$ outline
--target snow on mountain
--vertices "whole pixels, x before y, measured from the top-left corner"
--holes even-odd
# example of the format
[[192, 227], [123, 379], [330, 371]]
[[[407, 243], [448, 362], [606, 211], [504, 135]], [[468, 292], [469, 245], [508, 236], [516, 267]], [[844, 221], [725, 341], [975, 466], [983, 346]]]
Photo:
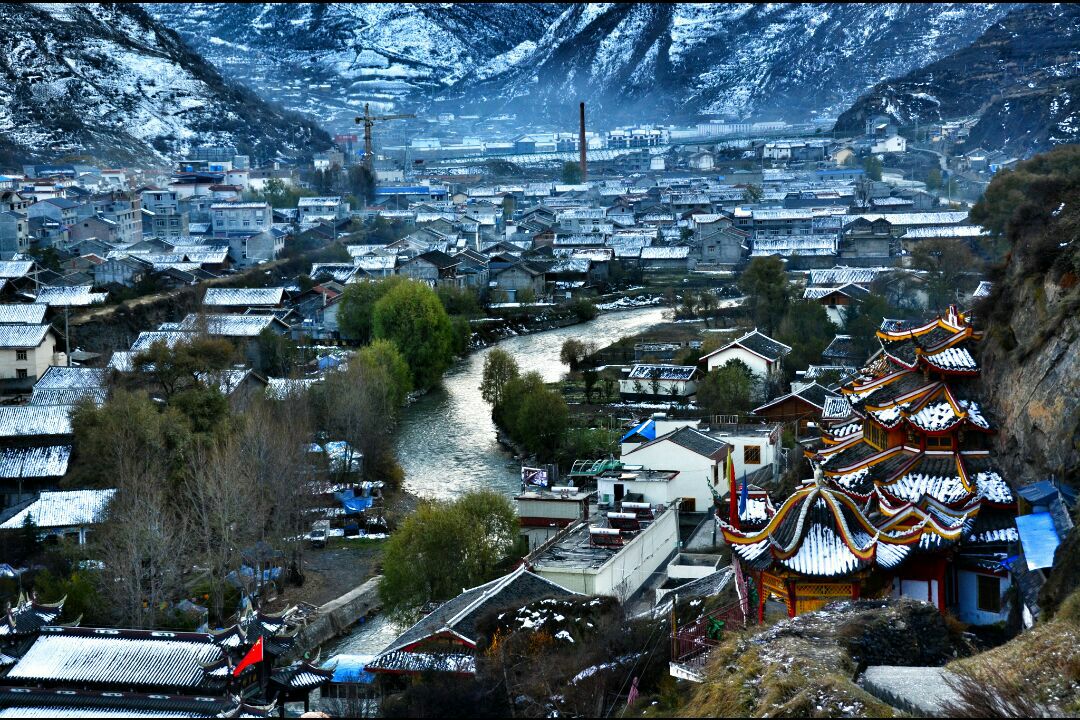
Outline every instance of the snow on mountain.
[[258, 157], [299, 153], [329, 146], [329, 137], [309, 121], [277, 112], [250, 93], [224, 81], [218, 72], [137, 6], [97, 4], [4, 4], [0, 8], [0, 23], [6, 30], [0, 38], [0, 159], [12, 160], [90, 154], [120, 162], [145, 163], [199, 144], [228, 144]]
[[367, 100], [381, 110], [404, 104], [468, 114], [514, 113], [531, 121], [569, 117], [581, 98], [611, 121], [679, 119], [721, 115], [806, 121], [812, 114], [834, 117], [880, 80], [903, 74], [967, 45], [1010, 9], [1006, 4], [663, 4], [641, 3], [510, 4], [200, 4], [149, 4], [145, 7], [228, 74], [290, 108], [308, 113], [325, 123], [342, 127]]
[[1014, 8], [969, 45], [912, 72], [877, 84], [837, 119], [837, 128], [842, 131], [861, 128], [867, 116], [887, 114], [902, 126], [963, 117], [978, 118], [967, 141], [970, 147], [1005, 148], [1024, 155], [1056, 144], [1076, 142], [1080, 119], [1080, 9], [1070, 4], [1032, 4]]
[[272, 3], [239, 4], [217, 3], [148, 3], [143, 6], [227, 74], [289, 109], [305, 112], [328, 126], [344, 127], [367, 101], [378, 111], [390, 110], [403, 97], [434, 93], [472, 76], [486, 77], [513, 65], [535, 49], [535, 43], [561, 8], [553, 4], [364, 3], [360, 4]]
[[442, 97], [436, 106], [473, 103], [492, 111], [533, 112], [556, 115], [568, 114], [578, 99], [586, 99], [603, 116], [622, 120], [641, 119], [643, 107], [654, 120], [721, 115], [742, 118], [806, 120], [815, 114], [833, 117], [880, 79], [896, 76], [963, 47], [1009, 10], [1007, 5], [924, 4], [576, 4], [568, 7], [537, 43], [537, 48], [501, 74], [463, 80]]

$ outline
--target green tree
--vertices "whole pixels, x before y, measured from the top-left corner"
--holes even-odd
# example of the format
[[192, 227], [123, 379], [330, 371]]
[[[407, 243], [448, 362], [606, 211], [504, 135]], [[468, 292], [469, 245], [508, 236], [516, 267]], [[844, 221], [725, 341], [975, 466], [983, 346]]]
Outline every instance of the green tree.
[[485, 358], [480, 388], [483, 399], [494, 407], [500, 404], [506, 384], [520, 375], [519, 367], [513, 356], [508, 352], [500, 348], [492, 348]]
[[136, 355], [132, 360], [133, 366], [157, 382], [167, 399], [179, 391], [203, 384], [200, 376], [225, 370], [231, 367], [238, 357], [236, 347], [228, 340], [201, 335], [169, 347], [164, 341], [155, 341], [147, 350]]
[[869, 179], [876, 181], [881, 181], [882, 177], [883, 165], [882, 161], [873, 154], [864, 159], [862, 164], [866, 175]]
[[958, 284], [962, 276], [966, 273], [978, 270], [979, 264], [966, 243], [960, 240], [945, 238], [934, 238], [920, 241], [912, 250], [910, 257], [912, 267], [927, 272], [927, 290], [929, 307], [942, 310], [951, 303], [956, 302]]
[[553, 455], [560, 445], [569, 423], [569, 409], [561, 394], [546, 387], [539, 373], [531, 372], [509, 380], [504, 386], [502, 400], [495, 408], [495, 421], [514, 439], [531, 452], [546, 457]]
[[592, 403], [592, 397], [596, 387], [599, 377], [598, 371], [594, 368], [585, 368], [582, 374], [586, 398], [586, 402], [590, 404]]
[[560, 177], [562, 183], [574, 185], [582, 183], [582, 175], [580, 165], [576, 162], [568, 161], [563, 164]]
[[265, 328], [257, 337], [258, 357], [257, 370], [265, 375], [279, 377], [288, 377], [296, 363], [299, 355], [296, 342], [289, 337], [275, 332], [269, 328]]
[[793, 302], [778, 326], [777, 339], [791, 347], [793, 351], [785, 358], [784, 367], [789, 379], [794, 376], [794, 371], [804, 369], [820, 360], [821, 355], [835, 336], [836, 327], [830, 320], [824, 307], [819, 302]]
[[747, 308], [754, 323], [763, 332], [770, 335], [774, 333], [785, 313], [791, 300], [791, 296], [783, 263], [777, 256], [754, 258], [738, 280], [738, 286], [747, 297]]
[[360, 349], [353, 362], [359, 364], [370, 372], [380, 371], [384, 374], [389, 382], [388, 389], [390, 404], [398, 408], [403, 407], [409, 394], [413, 389], [410, 369], [408, 363], [394, 342], [383, 339], [373, 341], [369, 346]]
[[350, 193], [367, 204], [373, 203], [375, 199], [376, 178], [373, 173], [361, 164], [350, 166], [347, 176], [347, 184]]
[[744, 201], [751, 204], [760, 202], [764, 194], [763, 189], [760, 185], [754, 184], [748, 184], [744, 190]]
[[596, 306], [591, 302], [584, 298], [579, 298], [571, 303], [571, 309], [580, 322], [587, 322], [595, 318], [598, 313]]
[[697, 404], [713, 415], [746, 413], [752, 408], [757, 389], [757, 381], [750, 369], [741, 361], [732, 359], [721, 367], [708, 373], [697, 388]]
[[564, 364], [568, 365], [570, 372], [576, 372], [579, 366], [588, 354], [588, 348], [584, 342], [576, 338], [568, 338], [563, 343], [560, 349], [560, 361]]
[[474, 587], [496, 577], [498, 565], [511, 551], [518, 534], [518, 520], [506, 497], [488, 490], [466, 494], [453, 503], [425, 502], [401, 524], [388, 540], [383, 558], [383, 579], [380, 585], [380, 597], [392, 615], [407, 622], [418, 618], [423, 607], [432, 602], [442, 602], [457, 596], [465, 588]]
[[414, 387], [424, 390], [438, 383], [453, 357], [453, 339], [450, 319], [434, 291], [428, 286], [418, 282], [408, 281], [394, 284], [374, 305], [372, 316], [374, 337], [393, 341], [407, 361], [411, 371]]
[[942, 175], [940, 169], [935, 167], [930, 169], [927, 174], [926, 181], [927, 190], [935, 191], [941, 188], [942, 184]]
[[860, 302], [849, 306], [845, 316], [844, 333], [852, 337], [852, 346], [861, 357], [867, 358], [880, 347], [876, 334], [884, 318], [895, 316], [892, 308], [884, 297], [872, 294], [866, 297]]
[[403, 276], [392, 276], [378, 281], [352, 283], [347, 285], [341, 299], [338, 319], [340, 330], [345, 338], [363, 343], [369, 343], [373, 336], [373, 318], [375, 303], [397, 284], [408, 281]]

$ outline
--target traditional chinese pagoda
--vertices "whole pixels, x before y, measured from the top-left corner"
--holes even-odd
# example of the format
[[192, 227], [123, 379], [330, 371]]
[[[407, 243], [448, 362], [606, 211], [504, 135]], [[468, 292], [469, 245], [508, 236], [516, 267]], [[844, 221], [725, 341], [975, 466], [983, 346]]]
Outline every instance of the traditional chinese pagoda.
[[761, 586], [759, 615], [768, 596], [781, 600], [792, 617], [841, 598], [913, 597], [953, 611], [961, 620], [974, 624], [995, 623], [1008, 617], [1002, 596], [1011, 579], [1002, 565], [1010, 543], [1016, 541], [1014, 496], [993, 464], [987, 439], [994, 431], [979, 402], [979, 367], [971, 348], [981, 337], [964, 314], [951, 307], [945, 316], [918, 326], [886, 320], [877, 334], [881, 348], [823, 411], [821, 441], [805, 450], [815, 468], [815, 478], [795, 491], [761, 530], [742, 528], [735, 514], [721, 525], [736, 555]]

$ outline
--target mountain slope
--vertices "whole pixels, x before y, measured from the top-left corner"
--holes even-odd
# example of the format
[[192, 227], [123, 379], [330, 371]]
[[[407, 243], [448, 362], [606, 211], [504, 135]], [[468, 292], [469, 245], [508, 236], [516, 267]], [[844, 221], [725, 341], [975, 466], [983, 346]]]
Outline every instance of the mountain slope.
[[899, 75], [967, 45], [1010, 9], [1008, 5], [928, 4], [565, 4], [202, 4], [147, 4], [147, 8], [227, 73], [286, 105], [341, 127], [366, 100], [392, 104], [432, 101], [425, 109], [474, 114], [516, 113], [519, 119], [535, 120], [572, 117], [577, 100], [584, 99], [613, 122], [724, 115], [806, 121], [812, 112], [833, 117], [882, 78]]
[[980, 145], [993, 148], [1006, 147], [1025, 154], [1057, 144], [1076, 141], [1080, 120], [1080, 60], [1076, 54], [1080, 44], [1080, 9], [1072, 5], [1037, 4], [1016, 8], [985, 31], [973, 44], [906, 75], [878, 84], [839, 117], [836, 127], [841, 131], [860, 130], [866, 117], [884, 112], [903, 125], [969, 116], [980, 116], [967, 143], [972, 147]]
[[463, 106], [474, 102], [493, 111], [509, 110], [524, 114], [567, 114], [578, 98], [587, 100], [606, 117], [640, 121], [643, 109], [654, 119], [723, 115], [807, 121], [815, 113], [828, 116], [843, 109], [864, 90], [883, 77], [900, 74], [966, 45], [1008, 10], [1008, 6], [932, 4], [852, 4], [575, 4], [567, 9], [537, 43], [537, 48], [506, 70], [485, 79], [468, 79], [454, 86], [450, 99]]
[[146, 3], [145, 8], [228, 74], [288, 108], [308, 113], [328, 125], [347, 126], [366, 100], [379, 109], [389, 109], [402, 97], [439, 91], [468, 75], [490, 71], [490, 67], [513, 60], [532, 47], [562, 8], [555, 4], [531, 3], [449, 4], [413, 3], [324, 4], [318, 3], [265, 3], [243, 4], [213, 3]]
[[258, 158], [307, 152], [329, 146], [329, 137], [311, 122], [276, 111], [244, 89], [226, 82], [213, 67], [137, 6], [113, 4], [58, 5], [5, 3], [0, 8], [0, 25], [6, 29], [0, 39], [0, 160], [42, 159], [85, 153], [120, 163], [141, 164], [162, 160], [164, 154], [180, 153], [197, 144], [229, 144]]

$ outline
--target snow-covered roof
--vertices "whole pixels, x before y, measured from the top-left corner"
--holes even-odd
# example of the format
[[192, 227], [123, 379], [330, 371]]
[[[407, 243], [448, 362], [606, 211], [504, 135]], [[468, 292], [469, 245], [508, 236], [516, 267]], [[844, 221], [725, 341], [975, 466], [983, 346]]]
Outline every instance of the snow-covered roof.
[[[283, 322], [272, 315], [249, 315], [212, 314], [204, 316], [207, 332], [212, 335], [230, 337], [256, 337], [264, 330], [271, 327], [275, 324], [286, 326]], [[203, 319], [193, 313], [184, 318], [180, 326], [182, 330], [190, 331], [197, 331]]]
[[666, 247], [654, 246], [643, 247], [640, 254], [641, 260], [655, 260], [668, 259], [675, 260], [688, 258], [690, 250], [687, 246]]
[[48, 306], [43, 303], [2, 303], [0, 307], [0, 323], [7, 324], [17, 323], [28, 324], [40, 324], [44, 322], [45, 312]]
[[108, 293], [94, 293], [90, 285], [83, 286], [61, 287], [44, 287], [39, 290], [36, 301], [51, 306], [86, 306], [105, 302]]
[[24, 405], [26, 406], [0, 406], [0, 437], [24, 437], [54, 435], [69, 435], [73, 433], [70, 415], [72, 406], [51, 405], [45, 406]]
[[204, 297], [203, 304], [207, 306], [240, 307], [263, 306], [276, 306], [281, 304], [284, 292], [283, 288], [209, 288]]
[[103, 518], [108, 504], [116, 492], [115, 488], [67, 491], [44, 491], [34, 502], [1, 525], [0, 529], [20, 529], [28, 516], [37, 528], [73, 527], [86, 526], [100, 522]]
[[685, 366], [654, 364], [634, 364], [627, 378], [631, 379], [671, 381], [676, 380], [690, 380], [697, 370], [697, 366]]
[[67, 472], [72, 445], [59, 445], [57, 446], [31, 447], [13, 447], [0, 450], [0, 478], [11, 479], [60, 478]]
[[0, 348], [4, 349], [23, 348], [36, 348], [40, 346], [52, 326], [46, 324], [36, 325], [14, 324], [1, 324], [0, 329]]
[[33, 268], [34, 261], [24, 261], [12, 260], [10, 261], [0, 261], [0, 279], [15, 279], [24, 277], [30, 274]]

